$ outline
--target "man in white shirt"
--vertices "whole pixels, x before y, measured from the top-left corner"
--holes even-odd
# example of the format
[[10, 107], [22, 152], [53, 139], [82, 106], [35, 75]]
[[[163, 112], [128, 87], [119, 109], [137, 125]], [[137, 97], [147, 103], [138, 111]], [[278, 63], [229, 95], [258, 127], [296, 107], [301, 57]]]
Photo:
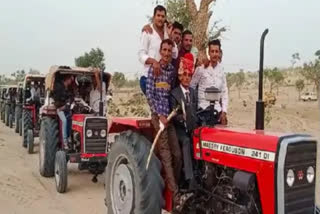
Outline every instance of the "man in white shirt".
[[100, 76], [100, 72], [98, 69], [95, 73], [94, 77], [92, 79], [93, 86], [90, 92], [90, 107], [97, 113], [99, 112], [100, 94], [100, 90], [102, 90], [102, 100], [104, 109], [103, 110], [103, 115], [106, 115], [106, 102], [105, 104], [106, 98], [106, 87], [105, 82], [102, 82], [102, 86], [101, 83]]
[[227, 124], [228, 95], [228, 91], [226, 77], [222, 66], [219, 62], [221, 58], [221, 44], [219, 40], [214, 40], [209, 42], [209, 48], [210, 64], [206, 69], [204, 65], [197, 68], [191, 82], [191, 87], [198, 90], [198, 102], [199, 108], [206, 109], [210, 104], [210, 102], [205, 100], [205, 89], [213, 86], [221, 90], [221, 101], [215, 103], [215, 108], [220, 114], [219, 122], [223, 125]]
[[[154, 8], [153, 22], [151, 26], [153, 31], [152, 33], [142, 32], [140, 43], [140, 47], [138, 53], [139, 60], [144, 66], [144, 75], [140, 79], [140, 86], [143, 92], [146, 93], [146, 76], [151, 66], [156, 77], [160, 72], [160, 45], [163, 39], [169, 39], [168, 33], [165, 26], [166, 16], [166, 10], [163, 6], [159, 5]], [[173, 58], [177, 58], [177, 47], [175, 47], [173, 51]]]

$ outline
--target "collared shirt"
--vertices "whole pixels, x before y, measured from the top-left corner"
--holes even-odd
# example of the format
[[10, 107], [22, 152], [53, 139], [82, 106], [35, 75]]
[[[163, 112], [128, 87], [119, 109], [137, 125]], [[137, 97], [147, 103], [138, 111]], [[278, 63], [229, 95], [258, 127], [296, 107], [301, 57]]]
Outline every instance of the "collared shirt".
[[[140, 44], [138, 54], [139, 61], [144, 65], [144, 75], [147, 75], [151, 65], [146, 65], [146, 62], [148, 58], [152, 58], [158, 61], [160, 61], [161, 58], [160, 53], [160, 47], [162, 40], [158, 33], [157, 32], [154, 28], [152, 24], [151, 27], [153, 31], [151, 34], [146, 32], [143, 32], [140, 39]], [[176, 45], [173, 47], [172, 56], [173, 59], [176, 59], [178, 55], [178, 49]], [[164, 39], [168, 39], [169, 37], [167, 32], [165, 29], [164, 35]]]
[[190, 84], [191, 87], [195, 89], [198, 87], [198, 104], [200, 108], [205, 109], [210, 105], [210, 102], [205, 100], [205, 89], [213, 86], [221, 90], [221, 101], [222, 107], [219, 102], [215, 102], [215, 109], [219, 112], [224, 111], [222, 112], [227, 112], [228, 106], [228, 90], [227, 85], [226, 76], [224, 72], [223, 67], [220, 63], [214, 68], [211, 66], [207, 67], [209, 68], [204, 68], [204, 66], [201, 66], [197, 68]]
[[[185, 99], [187, 100], [187, 98], [186, 98], [186, 93], [189, 93], [189, 96], [190, 96], [190, 91], [183, 86], [182, 86], [182, 84], [180, 84], [180, 87], [182, 91]], [[190, 98], [190, 97], [189, 98]]]
[[[97, 113], [99, 112], [100, 94], [100, 90], [92, 88], [92, 90], [90, 92], [90, 105], [93, 110]], [[107, 114], [106, 113], [106, 103], [105, 105], [106, 97], [106, 87], [104, 81], [102, 84], [102, 101], [104, 104], [104, 108], [103, 115]]]
[[174, 73], [176, 73], [172, 64], [167, 64], [169, 65], [163, 66], [161, 68], [161, 73], [159, 76], [155, 77], [153, 73], [153, 69], [151, 67], [148, 72], [148, 73], [146, 89], [146, 94], [149, 105], [151, 109], [152, 113], [156, 113], [159, 115], [168, 116], [170, 112], [169, 99], [169, 94], [173, 86], [176, 74]]

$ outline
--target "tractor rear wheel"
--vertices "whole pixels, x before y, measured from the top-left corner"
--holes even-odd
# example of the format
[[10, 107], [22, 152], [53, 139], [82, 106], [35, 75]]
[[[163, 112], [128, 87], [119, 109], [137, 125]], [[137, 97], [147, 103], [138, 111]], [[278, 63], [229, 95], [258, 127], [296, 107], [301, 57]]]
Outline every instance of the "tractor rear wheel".
[[23, 147], [27, 148], [27, 143], [28, 131], [29, 129], [33, 129], [32, 119], [32, 115], [31, 111], [27, 110], [25, 110], [23, 111], [22, 126], [22, 143]]
[[33, 130], [29, 129], [27, 133], [27, 148], [28, 154], [32, 154], [34, 149], [34, 139]]
[[53, 118], [48, 117], [44, 117], [41, 121], [40, 133], [39, 140], [39, 164], [40, 174], [45, 177], [50, 177], [54, 176], [54, 170], [55, 156], [58, 149], [59, 137], [59, 129], [57, 120]]
[[147, 213], [160, 214], [164, 203], [163, 194], [164, 182], [160, 174], [161, 167], [161, 163], [153, 153], [148, 171], [146, 168], [147, 159], [152, 144], [143, 136], [131, 131], [126, 131], [117, 136], [109, 154], [108, 163], [105, 175], [105, 192], [106, 196], [105, 201], [108, 210], [108, 214], [124, 214]]
[[20, 125], [19, 121], [21, 116], [21, 108], [20, 106], [16, 106], [15, 111], [15, 133], [19, 133]]
[[22, 136], [22, 120], [20, 117], [19, 122], [19, 135]]
[[63, 151], [58, 151], [55, 156], [55, 163], [54, 168], [55, 178], [56, 188], [57, 192], [61, 193], [65, 193], [67, 189], [68, 177], [67, 162], [66, 153]]
[[10, 107], [11, 106], [7, 105], [5, 107], [5, 125], [8, 126], [9, 126], [9, 119], [10, 111]]

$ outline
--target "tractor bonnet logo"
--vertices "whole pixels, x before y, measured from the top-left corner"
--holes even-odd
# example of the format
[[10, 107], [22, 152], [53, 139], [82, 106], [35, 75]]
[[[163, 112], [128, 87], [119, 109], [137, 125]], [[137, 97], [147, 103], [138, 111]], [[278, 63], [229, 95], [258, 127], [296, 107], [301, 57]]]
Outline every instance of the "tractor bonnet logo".
[[299, 172], [298, 170], [297, 177], [298, 175], [298, 180], [301, 180], [299, 181], [303, 180], [304, 176], [304, 174], [302, 170], [300, 170]]

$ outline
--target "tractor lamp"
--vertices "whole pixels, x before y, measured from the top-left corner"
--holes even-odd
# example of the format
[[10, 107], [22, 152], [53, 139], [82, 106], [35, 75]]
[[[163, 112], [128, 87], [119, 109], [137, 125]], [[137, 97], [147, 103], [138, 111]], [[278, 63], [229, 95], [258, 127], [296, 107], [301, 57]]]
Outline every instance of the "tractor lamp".
[[92, 137], [93, 133], [91, 129], [88, 129], [86, 132], [87, 137]]
[[291, 169], [289, 169], [287, 173], [287, 177], [286, 180], [289, 187], [292, 187], [294, 183], [295, 179], [294, 171]]
[[309, 183], [312, 183], [314, 181], [315, 175], [315, 171], [313, 167], [311, 166], [309, 166], [307, 170], [307, 179]]
[[206, 88], [204, 94], [205, 92], [205, 100], [212, 102], [219, 101], [221, 96], [221, 91], [218, 89], [214, 87], [209, 87], [211, 88]]
[[103, 138], [106, 137], [106, 130], [101, 130], [100, 132], [100, 136]]

